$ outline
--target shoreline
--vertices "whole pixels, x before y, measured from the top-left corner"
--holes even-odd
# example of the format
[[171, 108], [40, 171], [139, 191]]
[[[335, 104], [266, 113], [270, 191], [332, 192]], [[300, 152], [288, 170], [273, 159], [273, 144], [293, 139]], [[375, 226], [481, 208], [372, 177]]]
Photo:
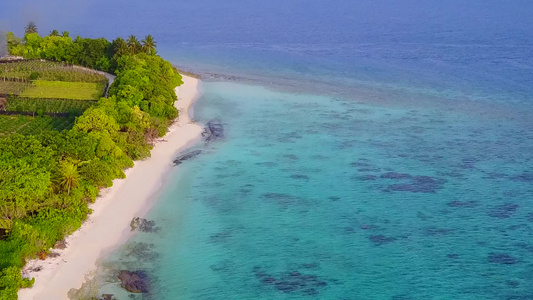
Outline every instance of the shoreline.
[[64, 250], [54, 249], [53, 253], [59, 253], [57, 257], [50, 257], [44, 260], [36, 259], [29, 260], [23, 270], [23, 277], [34, 277], [36, 281], [33, 287], [19, 290], [18, 295], [20, 300], [53, 300], [68, 299], [68, 291], [73, 288], [79, 289], [86, 280], [86, 276], [96, 269], [97, 260], [101, 257], [107, 255], [134, 235], [129, 225], [133, 217], [143, 217], [153, 204], [153, 200], [158, 193], [166, 175], [172, 166], [172, 162], [178, 152], [194, 143], [201, 137], [202, 127], [190, 120], [191, 107], [200, 94], [198, 88], [199, 80], [182, 74], [184, 84], [175, 89], [179, 97], [174, 106], [179, 110], [178, 120], [170, 126], [166, 135], [158, 140], [151, 152], [151, 157], [144, 160], [135, 162], [133, 167], [125, 171], [126, 179], [113, 179], [113, 186], [102, 190], [100, 195], [90, 207], [93, 211], [79, 229], [65, 239], [67, 246]]

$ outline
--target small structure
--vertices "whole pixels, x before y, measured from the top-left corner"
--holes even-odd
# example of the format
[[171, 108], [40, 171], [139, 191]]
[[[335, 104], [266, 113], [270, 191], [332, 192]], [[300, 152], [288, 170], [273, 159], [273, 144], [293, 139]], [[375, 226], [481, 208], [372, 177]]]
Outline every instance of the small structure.
[[0, 97], [0, 111], [5, 111], [7, 106], [7, 99], [2, 97]]

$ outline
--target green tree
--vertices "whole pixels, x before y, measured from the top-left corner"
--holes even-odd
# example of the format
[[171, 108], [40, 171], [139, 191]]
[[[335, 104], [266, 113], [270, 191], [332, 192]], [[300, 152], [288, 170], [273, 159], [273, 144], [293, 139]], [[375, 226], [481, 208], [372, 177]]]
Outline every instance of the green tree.
[[62, 34], [63, 37], [70, 37], [70, 35], [68, 31], [63, 31]]
[[74, 124], [74, 129], [89, 133], [94, 131], [99, 132], [107, 133], [112, 135], [119, 130], [119, 126], [116, 122], [114, 118], [106, 114], [105, 110], [101, 108], [95, 107], [91, 107], [81, 116], [78, 119], [75, 125]]
[[26, 27], [25, 29], [25, 33], [27, 34], [34, 33], [38, 33], [36, 24], [32, 21], [30, 21]]
[[136, 54], [140, 51], [142, 47], [141, 44], [134, 35], [130, 35], [127, 40], [127, 44], [128, 48], [130, 54]]
[[56, 30], [52, 30], [49, 35], [49, 36], [56, 37], [60, 36], [58, 31]]
[[150, 55], [155, 55], [156, 53], [156, 43], [151, 35], [147, 35], [142, 41], [142, 51]]
[[113, 50], [115, 54], [120, 56], [124, 55], [128, 53], [128, 46], [126, 42], [123, 38], [117, 38], [117, 39], [113, 41]]
[[53, 181], [56, 185], [61, 191], [66, 191], [69, 195], [71, 190], [79, 185], [80, 181], [80, 176], [78, 172], [77, 166], [73, 163], [69, 161], [64, 160], [59, 163], [54, 172]]

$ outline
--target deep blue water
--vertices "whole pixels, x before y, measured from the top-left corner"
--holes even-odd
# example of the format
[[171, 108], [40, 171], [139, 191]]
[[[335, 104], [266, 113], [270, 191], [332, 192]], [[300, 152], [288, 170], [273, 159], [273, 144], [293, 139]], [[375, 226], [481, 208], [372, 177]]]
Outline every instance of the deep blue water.
[[[141, 299], [533, 299], [533, 97], [533, 1], [278, 1], [112, 1], [80, 1], [77, 7], [65, 0], [41, 3], [22, 1], [1, 4], [0, 26], [19, 32], [29, 18], [35, 19], [41, 31], [68, 30], [74, 35], [106, 37], [153, 34], [158, 42], [159, 53], [180, 67], [203, 74], [203, 97], [196, 103], [194, 117], [202, 124], [217, 118], [225, 126], [225, 139], [197, 145], [202, 155], [177, 167], [169, 176], [156, 205], [147, 217], [162, 228], [158, 233], [141, 233], [109, 257], [104, 264], [101, 290], [121, 294], [113, 272], [121, 268], [146, 270], [151, 278], [152, 292]], [[56, 7], [69, 7], [69, 17]]]

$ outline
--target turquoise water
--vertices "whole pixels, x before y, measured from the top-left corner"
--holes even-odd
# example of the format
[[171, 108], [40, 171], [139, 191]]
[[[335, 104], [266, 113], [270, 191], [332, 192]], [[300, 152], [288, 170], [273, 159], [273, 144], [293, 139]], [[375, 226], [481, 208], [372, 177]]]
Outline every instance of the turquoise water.
[[225, 126], [226, 139], [196, 146], [204, 151], [201, 156], [176, 168], [157, 203], [147, 217], [162, 228], [158, 233], [140, 233], [109, 259], [113, 268], [146, 269], [152, 277], [152, 292], [141, 299], [508, 299], [533, 299], [531, 230], [533, 219], [531, 157], [533, 149], [531, 125], [509, 119], [509, 111], [486, 111], [482, 117], [428, 105], [415, 108], [373, 106], [355, 101], [313, 95], [281, 93], [260, 87], [233, 83], [208, 82], [202, 84], [204, 94], [195, 107], [195, 118], [202, 123], [218, 118]]
[[[155, 233], [140, 233], [104, 261], [100, 292], [112, 292], [123, 298], [145, 299], [533, 299], [533, 83], [533, 2], [521, 0], [421, 1], [416, 0], [260, 1], [171, 0], [131, 1], [84, 0], [76, 1], [8, 1], [0, 10], [0, 29], [21, 33], [26, 21], [35, 20], [41, 32], [68, 30], [72, 36], [108, 37], [152, 34], [158, 42], [158, 52], [178, 66], [203, 74], [203, 94], [195, 106], [195, 119], [202, 124], [218, 118], [225, 127], [226, 138], [195, 146], [204, 153], [173, 170], [148, 216], [162, 229]], [[117, 269], [146, 270], [151, 281], [151, 293], [128, 297], [116, 281]], [[57, 7], [69, 7], [69, 16]]]

